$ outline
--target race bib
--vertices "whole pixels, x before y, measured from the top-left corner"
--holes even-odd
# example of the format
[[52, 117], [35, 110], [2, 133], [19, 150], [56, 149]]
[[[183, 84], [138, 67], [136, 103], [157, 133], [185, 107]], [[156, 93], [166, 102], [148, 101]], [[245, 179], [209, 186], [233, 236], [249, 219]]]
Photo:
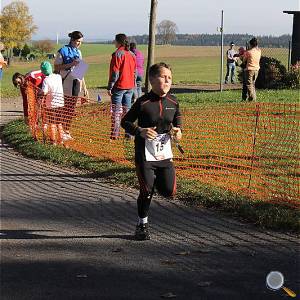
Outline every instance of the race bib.
[[166, 134], [158, 134], [155, 139], [151, 140], [149, 139], [145, 139], [145, 153], [146, 161], [157, 161], [174, 158], [173, 157], [173, 155], [171, 145], [171, 140], [170, 136], [167, 132]]

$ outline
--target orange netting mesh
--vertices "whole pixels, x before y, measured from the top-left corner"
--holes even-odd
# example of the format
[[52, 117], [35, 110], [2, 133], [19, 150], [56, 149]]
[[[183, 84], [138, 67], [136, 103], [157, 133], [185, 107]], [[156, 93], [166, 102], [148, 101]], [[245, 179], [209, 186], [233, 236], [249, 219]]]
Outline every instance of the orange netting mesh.
[[[180, 144], [184, 150], [183, 156], [174, 146], [175, 163], [178, 175], [187, 178], [191, 178], [236, 192], [258, 200], [269, 201], [286, 204], [295, 207], [299, 207], [299, 104], [245, 102], [244, 103], [208, 104], [202, 104], [196, 107], [182, 108], [184, 128], [183, 139]], [[29, 124], [33, 135], [40, 141], [47, 141], [47, 134], [43, 128], [46, 123], [62, 124], [63, 131], [69, 131], [73, 139], [64, 141], [64, 145], [77, 151], [93, 156], [109, 159], [124, 164], [133, 164], [134, 148], [133, 140], [124, 139], [124, 132], [121, 128], [120, 137], [114, 141], [110, 139], [112, 120], [112, 107], [106, 103], [98, 103], [94, 100], [77, 97], [64, 97], [64, 106], [56, 109], [54, 113], [46, 107], [44, 98], [38, 97], [35, 88], [29, 86], [27, 90], [29, 113]], [[57, 136], [60, 130], [57, 126]]]

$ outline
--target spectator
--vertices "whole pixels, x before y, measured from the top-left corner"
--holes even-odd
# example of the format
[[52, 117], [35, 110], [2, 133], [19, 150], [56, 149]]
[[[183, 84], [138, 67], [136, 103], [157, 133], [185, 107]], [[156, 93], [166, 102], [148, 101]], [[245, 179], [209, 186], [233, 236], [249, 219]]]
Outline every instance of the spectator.
[[[32, 71], [24, 75], [17, 72], [12, 76], [12, 81], [15, 87], [19, 87], [23, 100], [23, 111], [25, 123], [30, 125], [32, 133], [34, 138], [37, 139], [38, 111], [36, 105], [32, 105], [30, 108], [30, 114], [31, 120], [28, 120], [29, 116], [28, 112], [29, 106], [29, 95], [34, 98], [30, 103], [36, 104], [37, 91], [36, 88], [41, 89], [44, 78], [45, 80], [45, 75], [39, 70], [36, 71]], [[32, 91], [29, 93], [29, 89]]]
[[[108, 87], [108, 95], [111, 96], [112, 110], [112, 125], [110, 139], [113, 140], [119, 137], [120, 131], [120, 126], [121, 118], [122, 114], [127, 112], [130, 108], [134, 90], [135, 86], [136, 60], [135, 55], [129, 51], [129, 43], [125, 34], [117, 34], [115, 37], [115, 46], [117, 49], [112, 55], [110, 65], [110, 69]], [[131, 136], [127, 133], [125, 136], [128, 138]]]
[[227, 61], [227, 71], [225, 79], [225, 84], [227, 84], [229, 79], [229, 75], [231, 78], [231, 83], [235, 83], [235, 67], [236, 69], [235, 61], [236, 59], [234, 55], [237, 53], [234, 48], [234, 42], [231, 42], [230, 44], [230, 48], [228, 49], [226, 53]]
[[136, 48], [136, 43], [132, 42], [131, 44], [130, 42], [130, 51], [134, 53], [136, 57], [137, 70], [136, 73], [136, 87], [134, 93], [134, 99], [141, 97], [142, 93], [142, 84], [144, 72], [144, 57], [143, 53]]
[[252, 38], [249, 43], [250, 45], [250, 50], [246, 51], [244, 57], [244, 62], [246, 62], [246, 83], [247, 87], [248, 99], [250, 101], [256, 101], [256, 96], [255, 83], [259, 73], [260, 65], [261, 51], [258, 47], [258, 43], [256, 38]]
[[2, 54], [4, 51], [4, 47], [3, 43], [0, 42], [0, 80], [2, 80], [3, 74], [3, 67], [8, 65], [6, 61], [5, 62], [4, 58]]
[[236, 64], [241, 68], [242, 84], [242, 101], [243, 101], [247, 100], [247, 93], [246, 76], [246, 61], [244, 61], [245, 49], [244, 47], [240, 47], [239, 49], [239, 53], [234, 56], [237, 57]]
[[47, 136], [48, 125], [50, 125], [50, 140], [53, 145], [63, 144], [63, 137], [62, 116], [62, 108], [64, 105], [64, 100], [62, 80], [61, 75], [53, 73], [51, 64], [47, 61], [41, 62], [41, 71], [46, 77], [43, 82], [42, 87], [43, 94], [45, 95], [45, 120], [43, 124], [44, 135]]
[[65, 108], [64, 112], [65, 116], [65, 131], [64, 140], [73, 139], [70, 132], [71, 121], [75, 113], [75, 109], [78, 96], [81, 90], [82, 86], [84, 90], [84, 96], [88, 98], [88, 90], [87, 90], [84, 78], [81, 80], [77, 78], [73, 78], [71, 71], [72, 71], [74, 67], [78, 65], [82, 57], [81, 51], [79, 49], [82, 43], [83, 39], [83, 34], [79, 31], [74, 31], [69, 34], [70, 40], [69, 44], [59, 49], [54, 62], [55, 72], [61, 74], [63, 83], [63, 87], [64, 93], [67, 97], [65, 97]]

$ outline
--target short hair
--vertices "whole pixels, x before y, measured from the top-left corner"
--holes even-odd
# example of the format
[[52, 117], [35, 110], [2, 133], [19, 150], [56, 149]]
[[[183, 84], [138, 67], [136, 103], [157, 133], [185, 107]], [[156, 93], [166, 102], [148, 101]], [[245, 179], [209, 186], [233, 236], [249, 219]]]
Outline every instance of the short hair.
[[83, 38], [83, 34], [79, 31], [74, 31], [68, 34], [68, 35], [71, 39], [72, 40], [77, 40]]
[[150, 67], [149, 70], [149, 77], [154, 77], [159, 75], [162, 68], [166, 68], [170, 70], [172, 72], [171, 66], [163, 62], [161, 62], [156, 64], [155, 64]]
[[256, 47], [258, 44], [258, 42], [256, 38], [255, 37], [251, 39], [249, 43], [251, 45], [249, 46]]
[[17, 72], [13, 74], [12, 79], [13, 84], [16, 88], [17, 86], [18, 88], [17, 79], [19, 79], [23, 80], [24, 79], [24, 75], [20, 73]]

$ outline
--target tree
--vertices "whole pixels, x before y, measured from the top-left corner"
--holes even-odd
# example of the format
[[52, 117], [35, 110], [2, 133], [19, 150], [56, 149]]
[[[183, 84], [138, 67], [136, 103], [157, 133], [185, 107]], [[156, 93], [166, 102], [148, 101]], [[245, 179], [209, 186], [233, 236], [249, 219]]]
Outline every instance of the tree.
[[45, 55], [46, 53], [53, 52], [53, 51], [55, 48], [55, 44], [50, 40], [40, 40], [42, 41], [37, 41], [33, 43], [33, 47], [35, 51], [39, 52], [41, 55]]
[[29, 46], [28, 46], [26, 43], [21, 51], [21, 56], [25, 58], [29, 55], [31, 51]]
[[157, 26], [158, 36], [160, 40], [163, 44], [169, 44], [176, 39], [176, 32], [178, 32], [177, 24], [169, 20], [162, 20]]
[[3, 8], [1, 13], [0, 20], [1, 30], [0, 37], [4, 44], [7, 49], [12, 49], [13, 47], [17, 47], [21, 48], [25, 42], [31, 39], [32, 34], [37, 30], [37, 26], [33, 25], [33, 17], [29, 13], [29, 9], [25, 2], [21, 1], [14, 1]]
[[154, 63], [154, 59], [155, 39], [155, 32], [156, 16], [157, 0], [151, 0], [150, 16], [149, 25], [149, 34], [148, 49], [148, 53], [147, 66], [146, 75], [145, 86], [146, 92], [149, 92], [150, 88], [149, 78], [148, 74], [150, 66]]

